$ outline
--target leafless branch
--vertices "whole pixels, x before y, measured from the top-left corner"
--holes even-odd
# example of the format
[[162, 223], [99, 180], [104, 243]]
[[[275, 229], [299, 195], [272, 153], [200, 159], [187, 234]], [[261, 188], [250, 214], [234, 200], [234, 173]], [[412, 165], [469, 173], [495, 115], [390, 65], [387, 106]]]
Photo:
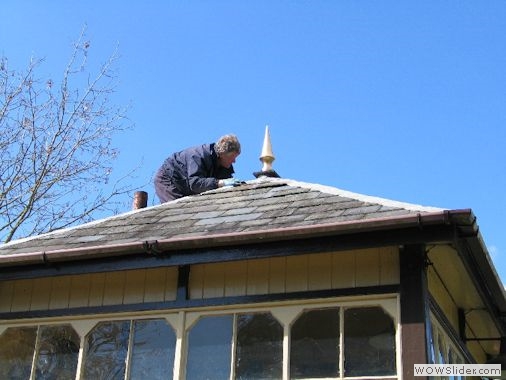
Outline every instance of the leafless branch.
[[127, 108], [113, 106], [110, 97], [115, 91], [116, 76], [114, 67], [118, 59], [117, 51], [113, 53], [94, 75], [87, 71], [87, 60], [90, 46], [83, 32], [75, 45], [59, 84], [52, 79], [40, 80], [34, 73], [43, 64], [44, 60], [32, 60], [23, 72], [9, 69], [7, 58], [0, 58], [0, 240], [6, 242], [14, 238], [36, 234], [92, 220], [95, 213], [106, 210], [115, 211], [118, 196], [131, 192], [132, 188], [116, 183], [110, 190], [109, 180], [118, 151], [112, 146], [112, 135], [131, 127], [126, 115]]

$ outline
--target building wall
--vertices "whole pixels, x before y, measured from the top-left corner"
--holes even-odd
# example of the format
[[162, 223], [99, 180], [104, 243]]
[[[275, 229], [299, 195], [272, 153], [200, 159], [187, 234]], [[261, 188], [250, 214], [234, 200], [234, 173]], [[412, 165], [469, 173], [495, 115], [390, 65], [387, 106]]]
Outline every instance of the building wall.
[[289, 292], [362, 287], [395, 284], [399, 284], [399, 271], [398, 252], [396, 248], [384, 248], [356, 251], [349, 251], [330, 253], [283, 257], [214, 264], [192, 265], [190, 277], [190, 299], [196, 299], [231, 296], [285, 293]]
[[[383, 285], [398, 284], [399, 280], [398, 248], [375, 249], [249, 260], [221, 263], [193, 265], [190, 272], [189, 294], [191, 299], [203, 299], [215, 297], [285, 293], [299, 291], [350, 288]], [[11, 312], [59, 310], [64, 315], [66, 309], [96, 306], [138, 304], [154, 302], [172, 301], [176, 299], [177, 283], [177, 267], [172, 267], [90, 274], [10, 281], [0, 281], [0, 312], [5, 313]]]
[[147, 269], [105, 273], [101, 273], [43, 278], [0, 282], [0, 312], [12, 312], [45, 310], [61, 310], [63, 315], [66, 309], [85, 307], [158, 302], [174, 300], [176, 296], [177, 272], [177, 267], [168, 267], [164, 268]]
[[[398, 294], [382, 294], [322, 299], [305, 299], [249, 305], [235, 305], [199, 307], [186, 310], [151, 310], [148, 305], [144, 311], [100, 312], [100, 306], [146, 304], [153, 302], [175, 301], [178, 293], [178, 267], [172, 267], [65, 276], [26, 280], [0, 281], [0, 313], [33, 311], [33, 318], [0, 320], [0, 338], [7, 339], [6, 334], [21, 334], [27, 329], [37, 334], [34, 344], [27, 346], [35, 352], [34, 357], [40, 355], [37, 343], [43, 332], [64, 327], [76, 333], [77, 355], [77, 378], [81, 379], [86, 361], [86, 350], [91, 341], [88, 337], [103, 324], [119, 326], [123, 321], [133, 325], [138, 322], [152, 323], [161, 320], [167, 320], [176, 335], [173, 373], [175, 378], [183, 378], [186, 364], [187, 334], [199, 320], [212, 316], [232, 316], [236, 320], [238, 315], [265, 313], [271, 313], [283, 328], [283, 379], [289, 379], [289, 333], [292, 322], [307, 310], [333, 308], [339, 309], [341, 329], [345, 310], [368, 307], [373, 309], [379, 307], [389, 315], [393, 322], [395, 371], [383, 379], [398, 379], [396, 374], [402, 373], [401, 354], [395, 347], [400, 347]], [[216, 297], [228, 297], [277, 294], [307, 291], [356, 288], [399, 284], [399, 253], [396, 247], [387, 248], [337, 252], [209, 264], [192, 265], [190, 269], [189, 286], [189, 299], [194, 300], [204, 300]], [[81, 315], [71, 309], [93, 307], [95, 312]], [[51, 316], [37, 318], [37, 311], [52, 311]], [[127, 372], [131, 370], [131, 354], [126, 358]], [[344, 355], [343, 336], [340, 341], [340, 358]], [[6, 354], [0, 350], [0, 359]], [[128, 347], [135, 341], [131, 337]], [[12, 352], [16, 353], [19, 348], [13, 348]]]

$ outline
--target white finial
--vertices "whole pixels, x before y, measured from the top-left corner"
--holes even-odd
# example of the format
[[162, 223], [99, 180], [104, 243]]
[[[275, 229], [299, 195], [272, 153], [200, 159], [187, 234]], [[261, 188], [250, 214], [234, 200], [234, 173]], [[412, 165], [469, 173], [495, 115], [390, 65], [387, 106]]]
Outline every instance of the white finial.
[[261, 162], [263, 162], [262, 172], [272, 171], [272, 163], [275, 159], [275, 157], [272, 151], [272, 147], [270, 138], [269, 129], [268, 125], [266, 125], [263, 145], [261, 154], [260, 159]]
[[253, 173], [256, 178], [269, 177], [274, 177], [279, 178], [280, 176], [272, 168], [272, 162], [276, 159], [272, 151], [272, 148], [269, 131], [269, 127], [270, 126], [266, 125], [263, 145], [260, 160], [263, 164], [262, 171]]

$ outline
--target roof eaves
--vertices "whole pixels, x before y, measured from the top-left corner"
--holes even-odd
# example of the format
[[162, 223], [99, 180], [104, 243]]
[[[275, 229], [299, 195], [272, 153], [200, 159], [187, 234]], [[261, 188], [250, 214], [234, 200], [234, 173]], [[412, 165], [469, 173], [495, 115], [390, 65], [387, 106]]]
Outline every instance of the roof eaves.
[[140, 241], [118, 244], [114, 244], [39, 252], [35, 252], [0, 256], [0, 267], [31, 265], [40, 263], [73, 261], [121, 256], [143, 252], [149, 252], [154, 247], [159, 251], [168, 251], [212, 247], [228, 246], [238, 244], [252, 244], [262, 242], [289, 240], [380, 230], [392, 230], [411, 227], [440, 224], [445, 225], [454, 223], [467, 225], [474, 224], [474, 217], [471, 210], [445, 210], [434, 212], [414, 213], [399, 216], [395, 216], [305, 226], [274, 228], [266, 230], [260, 230], [218, 234], [194, 236], [153, 241]]

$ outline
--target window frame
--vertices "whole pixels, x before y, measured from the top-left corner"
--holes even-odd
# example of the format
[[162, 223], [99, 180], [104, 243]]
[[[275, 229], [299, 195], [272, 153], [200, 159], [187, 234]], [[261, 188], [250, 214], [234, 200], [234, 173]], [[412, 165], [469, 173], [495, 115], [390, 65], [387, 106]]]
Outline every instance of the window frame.
[[[429, 360], [434, 362], [431, 364], [464, 364], [469, 363], [464, 352], [461, 349], [461, 348], [444, 328], [442, 324], [438, 320], [434, 313], [430, 313], [430, 330], [431, 336], [429, 341], [429, 345], [433, 345], [434, 357]], [[443, 353], [445, 363], [441, 363], [437, 355], [442, 351]], [[451, 363], [449, 354], [450, 350], [456, 355], [455, 357], [457, 361], [453, 360]], [[442, 343], [443, 347], [439, 347]]]
[[[192, 326], [203, 316], [222, 315], [233, 315], [234, 320], [230, 364], [233, 368], [235, 362], [236, 320], [238, 314], [269, 312], [279, 321], [283, 329], [283, 365], [283, 380], [288, 380], [290, 376], [290, 365], [289, 361], [290, 347], [290, 329], [295, 320], [306, 310], [340, 307], [340, 319], [339, 376], [327, 379], [400, 379], [402, 375], [400, 313], [400, 298], [398, 294], [386, 294], [373, 296], [336, 297], [325, 299], [309, 299], [294, 301], [270, 302], [255, 304], [228, 305], [220, 308], [214, 307], [204, 307], [188, 309], [129, 313], [111, 314], [90, 318], [76, 317], [63, 319], [59, 318], [52, 321], [42, 320], [37, 323], [30, 321], [2, 326], [1, 332], [10, 327], [24, 327], [57, 324], [70, 324], [80, 337], [80, 345], [76, 380], [80, 378], [83, 366], [83, 358], [87, 335], [100, 322], [127, 320], [132, 321], [164, 318], [173, 329], [176, 336], [172, 379], [185, 380], [186, 359], [188, 339], [187, 335]], [[365, 376], [343, 377], [344, 357], [343, 313], [346, 308], [379, 306], [392, 318], [395, 331], [395, 348], [396, 374], [387, 376]], [[125, 379], [130, 372], [130, 354], [127, 354]], [[235, 372], [230, 370], [232, 380]]]

